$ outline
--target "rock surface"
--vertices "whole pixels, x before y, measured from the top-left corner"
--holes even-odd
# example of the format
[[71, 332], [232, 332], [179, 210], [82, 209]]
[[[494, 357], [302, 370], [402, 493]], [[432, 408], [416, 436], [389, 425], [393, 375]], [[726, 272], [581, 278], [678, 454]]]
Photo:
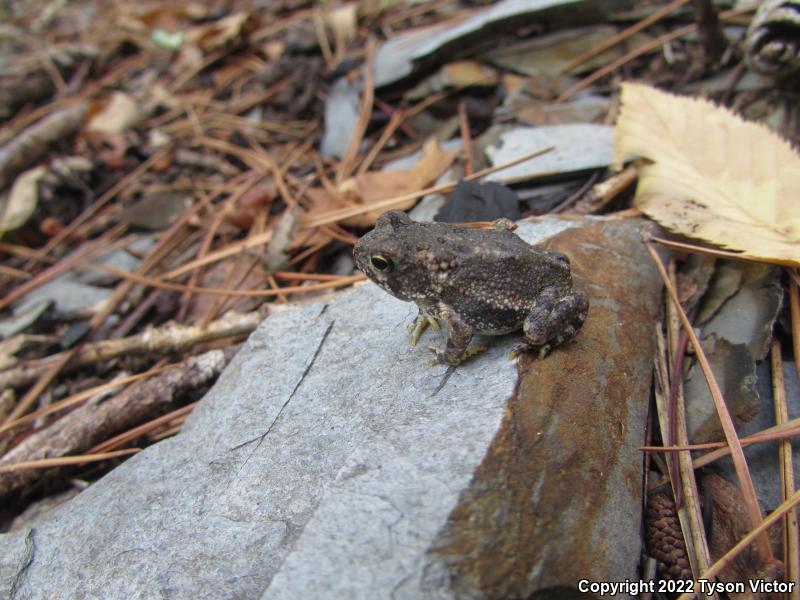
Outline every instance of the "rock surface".
[[451, 61], [454, 54], [458, 56], [472, 55], [482, 46], [492, 45], [496, 42], [493, 35], [505, 28], [516, 29], [534, 23], [548, 23], [552, 26], [553, 22], [586, 23], [605, 22], [607, 15], [628, 5], [627, 0], [602, 1], [588, 0], [502, 0], [483, 10], [479, 11], [456, 25], [439, 30], [421, 29], [397, 35], [381, 45], [375, 58], [374, 69], [376, 88], [396, 83], [412, 74], [423, 63], [434, 64], [446, 57]]
[[180, 435], [149, 447], [31, 528], [0, 536], [0, 596], [15, 598], [331, 598], [508, 598], [574, 587], [580, 578], [616, 580], [635, 577], [639, 551], [641, 456], [636, 449], [643, 439], [652, 365], [652, 323], [659, 313], [660, 289], [657, 276], [639, 241], [640, 220], [595, 219], [521, 224], [519, 234], [531, 241], [556, 232], [550, 244], [572, 256], [577, 288], [590, 294], [590, 314], [577, 340], [542, 360], [526, 356], [516, 364], [506, 359], [519, 334], [489, 340], [489, 350], [457, 368], [429, 367], [426, 345], [444, 342], [430, 331], [417, 348], [410, 348], [405, 327], [416, 311], [369, 283], [324, 303], [309, 303], [274, 313], [258, 329], [193, 414]]
[[614, 127], [606, 125], [583, 123], [535, 127], [517, 127], [501, 135], [499, 141], [486, 149], [486, 153], [493, 166], [507, 163], [518, 157], [554, 146], [552, 151], [535, 158], [490, 174], [487, 181], [531, 178], [545, 174], [562, 174], [578, 172], [607, 167], [612, 163]]

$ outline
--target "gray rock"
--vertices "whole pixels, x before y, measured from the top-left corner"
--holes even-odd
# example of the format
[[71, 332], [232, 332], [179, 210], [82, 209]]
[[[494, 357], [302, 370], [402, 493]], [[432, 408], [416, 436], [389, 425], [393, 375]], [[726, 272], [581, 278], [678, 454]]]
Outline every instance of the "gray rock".
[[486, 154], [493, 165], [502, 164], [539, 150], [554, 146], [554, 150], [535, 158], [491, 174], [486, 179], [495, 181], [514, 179], [522, 180], [545, 174], [555, 174], [575, 172], [606, 167], [611, 164], [613, 148], [613, 127], [604, 125], [576, 123], [552, 126], [530, 127], [519, 127], [502, 134], [498, 142], [487, 147]]
[[97, 311], [112, 293], [112, 289], [85, 284], [77, 280], [73, 274], [67, 273], [46, 283], [29, 293], [14, 308], [14, 314], [20, 314], [29, 310], [43, 301], [52, 302], [57, 312], [63, 314], [69, 314], [81, 311], [92, 313]]
[[492, 37], [505, 26], [519, 28], [537, 20], [547, 20], [551, 25], [555, 19], [575, 24], [604, 21], [609, 12], [630, 4], [624, 0], [607, 1], [588, 0], [503, 0], [484, 10], [480, 11], [457, 25], [433, 32], [425, 28], [392, 37], [379, 48], [374, 62], [375, 86], [380, 87], [395, 83], [411, 75], [421, 62], [432, 63], [440, 59], [453, 60], [456, 56], [472, 55], [481, 44], [492, 43]]
[[[782, 304], [783, 294], [779, 269], [763, 264], [732, 261], [719, 261], [716, 275], [713, 279], [698, 313], [697, 324], [701, 331], [701, 343], [725, 398], [736, 426], [754, 419], [762, 402], [756, 387], [756, 362], [765, 358], [772, 338], [773, 325], [778, 316]], [[697, 363], [693, 362], [685, 379], [685, 391], [688, 433], [691, 443], [700, 443], [722, 439], [722, 430], [707, 383]]]
[[[141, 233], [127, 248], [119, 249], [94, 259], [91, 263], [109, 266], [131, 272], [135, 271], [139, 266], [142, 260], [137, 255], [146, 255], [155, 243], [157, 238], [153, 235]], [[120, 277], [104, 272], [91, 269], [86, 269], [78, 273], [75, 278], [82, 283], [92, 285], [101, 284], [110, 280], [115, 282]]]
[[341, 158], [346, 151], [357, 122], [360, 103], [360, 86], [349, 82], [346, 78], [340, 78], [332, 86], [325, 106], [325, 130], [320, 145], [320, 151], [324, 156]]
[[[762, 509], [766, 512], [771, 512], [782, 502], [781, 493], [781, 479], [778, 460], [779, 448], [778, 442], [765, 442], [750, 446], [744, 449], [745, 456]], [[752, 435], [775, 425], [775, 416], [769, 360], [758, 364], [758, 388], [761, 399], [757, 416], [750, 422], [744, 425], [736, 431], [741, 438]], [[787, 403], [788, 419], [800, 418], [800, 384], [795, 362], [785, 361], [783, 365], [784, 384]], [[737, 478], [731, 459], [727, 457], [714, 464], [729, 481], [736, 482]], [[800, 473], [800, 451], [793, 442], [792, 460], [795, 477]]]
[[[779, 447], [778, 442], [764, 442], [744, 448], [744, 454], [762, 510], [767, 513], [772, 512], [782, 502], [780, 464], [778, 459]], [[758, 390], [761, 401], [758, 413], [753, 420], [743, 425], [736, 431], [740, 438], [755, 434], [775, 425], [775, 413], [769, 360], [758, 363]], [[793, 362], [785, 361], [783, 365], [783, 376], [787, 411], [790, 419], [797, 419], [800, 415], [800, 382], [797, 377], [797, 367]], [[711, 466], [729, 481], [734, 482], [738, 481], [731, 457], [724, 457]], [[800, 452], [796, 443], [792, 443], [792, 466], [796, 477], [800, 470]]]
[[[520, 598], [537, 589], [575, 585], [579, 574], [590, 579], [634, 578], [639, 551], [640, 453], [652, 362], [652, 319], [659, 313], [659, 281], [639, 244], [639, 219], [545, 220], [547, 228], [524, 222], [518, 231], [525, 239], [539, 239], [542, 229], [561, 231], [555, 245], [573, 256], [579, 289], [587, 290], [594, 305], [576, 342], [543, 360], [525, 356], [516, 364], [506, 358], [518, 335], [490, 339], [488, 351], [456, 368], [428, 367], [426, 344], [443, 342], [430, 331], [419, 348], [410, 348], [405, 327], [416, 310], [367, 283], [326, 303], [310, 303], [275, 311], [256, 331], [191, 416], [182, 433], [136, 455], [32, 528], [0, 536], [0, 595], [18, 598], [329, 598]], [[597, 252], [598, 244], [609, 244], [609, 252]]]

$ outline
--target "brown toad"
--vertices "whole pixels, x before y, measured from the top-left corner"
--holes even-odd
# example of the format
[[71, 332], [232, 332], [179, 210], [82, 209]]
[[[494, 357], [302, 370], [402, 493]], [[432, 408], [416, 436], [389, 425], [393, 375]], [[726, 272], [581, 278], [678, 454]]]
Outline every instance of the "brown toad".
[[434, 362], [457, 365], [476, 351], [467, 348], [474, 333], [499, 335], [523, 328], [523, 342], [514, 352], [538, 347], [542, 354], [574, 337], [586, 318], [589, 301], [584, 293], [573, 291], [569, 259], [562, 254], [535, 248], [506, 228], [482, 229], [466, 229], [443, 223], [422, 223], [413, 221], [402, 211], [390, 211], [380, 216], [374, 229], [359, 240], [354, 249], [355, 263], [368, 277], [389, 293], [404, 301], [415, 301], [420, 311], [410, 328], [413, 346], [429, 323], [436, 328], [441, 320], [447, 325], [447, 342], [444, 351], [431, 348], [437, 357]]

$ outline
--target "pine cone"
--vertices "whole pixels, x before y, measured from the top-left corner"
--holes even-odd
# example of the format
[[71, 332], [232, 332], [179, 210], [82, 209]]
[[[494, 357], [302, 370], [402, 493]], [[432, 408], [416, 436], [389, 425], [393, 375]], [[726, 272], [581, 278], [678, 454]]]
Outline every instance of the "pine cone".
[[759, 7], [751, 23], [745, 38], [745, 48], [748, 65], [753, 69], [767, 75], [782, 79], [795, 78], [800, 71], [800, 0], [764, 0]]
[[657, 560], [659, 573], [664, 579], [683, 580], [690, 580], [692, 576], [686, 551], [686, 547], [672, 496], [665, 493], [655, 493], [648, 498], [645, 519], [647, 548], [651, 556]]

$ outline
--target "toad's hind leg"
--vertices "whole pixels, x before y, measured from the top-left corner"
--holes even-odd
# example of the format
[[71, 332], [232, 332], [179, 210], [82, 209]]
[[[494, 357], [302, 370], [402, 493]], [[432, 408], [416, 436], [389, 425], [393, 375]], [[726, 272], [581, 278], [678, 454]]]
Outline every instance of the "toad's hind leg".
[[588, 310], [588, 298], [583, 292], [573, 292], [564, 296], [554, 289], [544, 291], [536, 301], [532, 310], [523, 323], [523, 340], [526, 346], [540, 348], [540, 355], [546, 355], [551, 349], [572, 339], [581, 327], [586, 318]]

